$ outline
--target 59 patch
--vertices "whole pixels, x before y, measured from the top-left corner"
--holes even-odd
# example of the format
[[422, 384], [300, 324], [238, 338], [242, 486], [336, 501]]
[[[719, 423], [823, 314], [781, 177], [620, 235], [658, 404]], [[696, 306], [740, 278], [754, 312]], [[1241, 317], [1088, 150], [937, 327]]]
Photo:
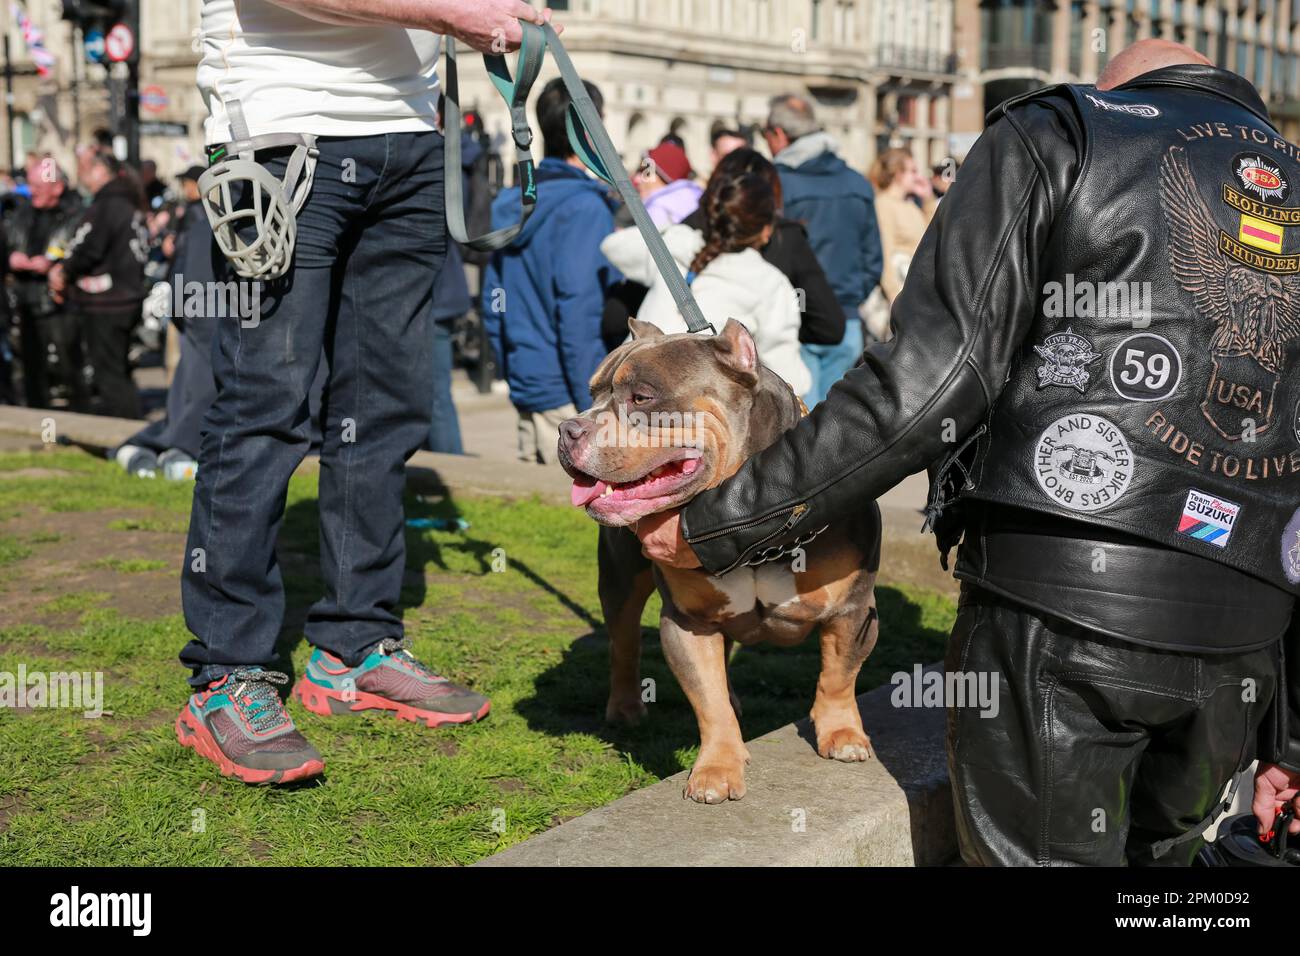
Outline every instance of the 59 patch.
[[1191, 488], [1188, 494], [1177, 530], [1180, 535], [1198, 540], [1222, 549], [1227, 547], [1241, 509], [1241, 505]]

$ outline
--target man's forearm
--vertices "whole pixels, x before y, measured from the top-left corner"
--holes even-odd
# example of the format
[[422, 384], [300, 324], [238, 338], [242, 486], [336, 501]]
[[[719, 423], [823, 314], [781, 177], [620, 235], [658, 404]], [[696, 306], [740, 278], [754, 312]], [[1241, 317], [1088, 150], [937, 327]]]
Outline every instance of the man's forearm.
[[440, 33], [447, 32], [448, 26], [446, 15], [448, 9], [461, 0], [270, 0], [275, 4], [307, 18], [330, 24], [343, 25], [366, 24], [388, 24]]
[[537, 10], [522, 0], [270, 0], [279, 6], [316, 21], [340, 25], [390, 25], [454, 36], [479, 51], [501, 53], [518, 47], [521, 33], [520, 20], [535, 23], [549, 22], [550, 10]]

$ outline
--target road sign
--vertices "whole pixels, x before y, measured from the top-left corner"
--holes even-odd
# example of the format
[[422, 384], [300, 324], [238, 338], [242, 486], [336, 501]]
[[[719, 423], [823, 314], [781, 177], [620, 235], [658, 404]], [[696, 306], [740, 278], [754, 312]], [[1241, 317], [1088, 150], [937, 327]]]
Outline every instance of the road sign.
[[110, 29], [104, 41], [106, 59], [115, 62], [123, 62], [130, 59], [135, 50], [135, 36], [129, 27], [123, 23], [117, 23]]
[[148, 121], [141, 121], [139, 131], [141, 136], [162, 137], [183, 138], [188, 136], [189, 132], [188, 124], [180, 122]]
[[148, 85], [140, 91], [140, 107], [152, 113], [162, 113], [169, 104], [169, 99], [164, 89], [156, 85]]
[[92, 30], [85, 33], [83, 43], [85, 55], [88, 62], [99, 63], [104, 62], [105, 54], [105, 36], [100, 30]]

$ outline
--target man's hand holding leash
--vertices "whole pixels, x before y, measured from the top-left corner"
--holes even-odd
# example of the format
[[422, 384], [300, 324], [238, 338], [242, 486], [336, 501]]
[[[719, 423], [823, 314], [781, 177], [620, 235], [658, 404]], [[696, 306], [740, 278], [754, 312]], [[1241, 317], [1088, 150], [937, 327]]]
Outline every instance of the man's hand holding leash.
[[[539, 25], [550, 22], [552, 11], [548, 8], [539, 10], [520, 0], [476, 0], [472, 4], [459, 0], [272, 0], [278, 5], [309, 18], [331, 24], [363, 24], [385, 23], [451, 35], [481, 53], [502, 53], [518, 49], [522, 35], [519, 20]], [[553, 26], [558, 34], [563, 27]]]

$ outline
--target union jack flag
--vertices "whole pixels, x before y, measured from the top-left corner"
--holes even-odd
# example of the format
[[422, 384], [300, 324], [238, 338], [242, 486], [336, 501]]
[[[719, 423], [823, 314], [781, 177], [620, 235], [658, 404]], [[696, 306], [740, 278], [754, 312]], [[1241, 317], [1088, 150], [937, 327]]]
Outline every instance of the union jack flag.
[[13, 3], [11, 8], [15, 20], [19, 26], [29, 54], [40, 76], [49, 76], [56, 61], [55, 55], [46, 48], [43, 31], [34, 25], [21, 4]]

